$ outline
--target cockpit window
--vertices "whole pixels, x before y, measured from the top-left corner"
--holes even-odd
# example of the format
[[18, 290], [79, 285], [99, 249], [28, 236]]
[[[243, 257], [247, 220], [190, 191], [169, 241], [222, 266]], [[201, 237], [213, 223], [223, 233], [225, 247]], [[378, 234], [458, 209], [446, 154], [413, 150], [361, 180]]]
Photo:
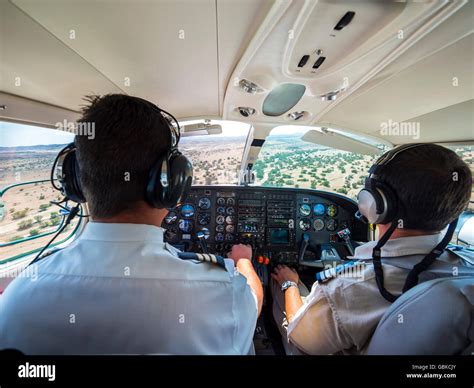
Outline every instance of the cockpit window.
[[[180, 150], [192, 160], [194, 173], [193, 181], [193, 185], [234, 185], [238, 184], [239, 173], [246, 140], [250, 129], [250, 125], [238, 122], [213, 120], [211, 124], [221, 125], [222, 129], [222, 133], [218, 134], [210, 134], [186, 136], [187, 132], [184, 132], [181, 138], [179, 146]], [[180, 122], [180, 126], [186, 131], [186, 127], [200, 122], [197, 121], [189, 121], [187, 122]]]
[[[51, 187], [50, 179], [51, 167], [59, 151], [67, 144], [73, 141], [75, 135], [65, 132], [32, 126], [0, 122], [0, 269], [11, 261], [18, 259], [38, 251], [45, 245], [64, 223], [67, 214], [53, 203], [61, 200], [63, 196]], [[80, 223], [80, 219], [74, 219], [71, 224], [66, 227], [58, 238], [56, 244], [63, 243], [77, 231]]]
[[[368, 170], [377, 158], [376, 156], [364, 155], [340, 150], [307, 142], [302, 140], [303, 135], [314, 128], [291, 126], [283, 126], [274, 129], [266, 139], [254, 168], [256, 175], [256, 185], [279, 187], [309, 188], [339, 193], [355, 199], [358, 193], [363, 186]], [[370, 145], [378, 145], [374, 143]]]

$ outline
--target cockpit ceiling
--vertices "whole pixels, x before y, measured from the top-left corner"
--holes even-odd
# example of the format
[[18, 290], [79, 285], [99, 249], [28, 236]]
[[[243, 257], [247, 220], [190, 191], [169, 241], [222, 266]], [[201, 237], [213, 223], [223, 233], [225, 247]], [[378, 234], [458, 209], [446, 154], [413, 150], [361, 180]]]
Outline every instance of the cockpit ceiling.
[[[474, 8], [472, 1], [459, 0], [451, 1], [437, 0], [420, 2], [325, 0], [153, 0], [146, 1], [0, 0], [1, 40], [1, 92], [47, 104], [48, 112], [55, 106], [77, 113], [86, 94], [125, 93], [149, 99], [183, 119], [203, 117], [243, 121], [258, 125], [273, 126], [290, 124], [325, 126], [377, 137], [395, 144], [417, 141], [455, 142], [473, 140], [474, 58], [473, 26]], [[288, 83], [305, 85], [304, 95], [290, 110], [279, 116], [268, 116], [263, 113], [263, 102], [275, 87]], [[420, 121], [419, 138], [382, 133], [383, 123]], [[238, 84], [243, 79], [253, 82], [259, 87], [255, 94], [244, 92]], [[34, 121], [42, 107], [36, 105], [34, 115], [21, 108], [21, 121]], [[238, 107], [254, 108], [254, 115], [243, 117]], [[337, 93], [337, 99], [323, 101], [321, 96], [333, 92]], [[308, 63], [300, 68], [298, 64], [306, 54]], [[16, 119], [0, 111], [0, 117]], [[304, 112], [290, 117], [291, 112]]]
[[[270, 0], [198, 0], [186, 1], [164, 0], [146, 1], [0, 0], [2, 52], [2, 91], [78, 111], [84, 94], [125, 93], [149, 99], [180, 117], [209, 116], [220, 116], [224, 93], [232, 71], [256, 29], [272, 4]], [[15, 80], [19, 75], [23, 80], [21, 88], [15, 85]]]

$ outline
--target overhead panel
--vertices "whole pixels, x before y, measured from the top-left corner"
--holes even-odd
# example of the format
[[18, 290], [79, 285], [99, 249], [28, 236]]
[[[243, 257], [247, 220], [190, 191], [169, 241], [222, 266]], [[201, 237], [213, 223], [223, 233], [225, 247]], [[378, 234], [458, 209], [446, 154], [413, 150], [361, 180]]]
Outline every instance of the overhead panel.
[[[197, 115], [219, 115], [216, 16], [216, 2], [211, 0], [176, 1], [172, 0], [148, 1], [83, 1], [61, 0], [13, 0], [14, 4], [40, 24], [60, 41], [111, 81], [123, 92], [149, 99], [179, 117], [187, 117]], [[72, 80], [63, 87], [71, 88], [75, 85]], [[81, 72], [76, 77], [78, 83], [81, 79]]]
[[[77, 111], [82, 103], [82, 95], [94, 93], [100, 94], [107, 93], [120, 92], [119, 88], [85, 60], [59, 40], [43, 27], [14, 5], [6, 1], [0, 1], [0, 53], [1, 57], [0, 76], [0, 91], [10, 94]], [[15, 105], [21, 99], [9, 99], [9, 112], [20, 109], [25, 109], [24, 105]], [[35, 118], [38, 110], [35, 110]]]

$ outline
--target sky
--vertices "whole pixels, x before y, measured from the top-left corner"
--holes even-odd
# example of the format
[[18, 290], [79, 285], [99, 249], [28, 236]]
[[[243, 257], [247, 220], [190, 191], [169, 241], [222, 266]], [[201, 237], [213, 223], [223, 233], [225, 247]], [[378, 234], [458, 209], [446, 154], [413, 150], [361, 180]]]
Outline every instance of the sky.
[[[74, 137], [73, 134], [56, 130], [21, 124], [17, 124], [5, 122], [0, 122], [0, 147], [32, 146], [37, 145], [60, 144], [66, 144], [72, 141]], [[232, 121], [223, 121], [213, 120], [212, 123], [221, 124], [223, 129], [222, 135], [211, 136], [214, 138], [229, 136], [245, 136], [248, 134], [249, 124]], [[293, 126], [281, 126], [273, 130], [271, 134], [282, 134], [299, 133], [303, 134], [309, 128]], [[198, 121], [190, 121], [185, 124], [190, 124]]]
[[31, 146], [36, 145], [59, 144], [64, 144], [69, 143], [73, 140], [74, 136], [73, 134], [52, 129], [49, 129], [33, 126], [3, 122], [0, 122], [0, 147]]

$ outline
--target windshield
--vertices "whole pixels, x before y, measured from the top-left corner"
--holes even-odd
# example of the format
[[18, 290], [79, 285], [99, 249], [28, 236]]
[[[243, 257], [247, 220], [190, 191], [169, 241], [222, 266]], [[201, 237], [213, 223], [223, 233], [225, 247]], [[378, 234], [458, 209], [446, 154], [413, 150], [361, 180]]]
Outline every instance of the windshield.
[[[234, 185], [238, 184], [239, 172], [246, 140], [250, 129], [250, 125], [238, 122], [213, 120], [211, 124], [218, 124], [222, 126], [222, 133], [217, 135], [206, 135], [182, 137], [179, 144], [179, 148], [181, 152], [190, 158], [193, 164], [194, 177], [193, 178], [193, 185]], [[200, 121], [189, 121], [180, 123], [181, 128]]]
[[336, 192], [355, 199], [363, 185], [368, 170], [377, 157], [338, 150], [304, 141], [300, 139], [307, 131], [315, 128], [309, 128], [290, 126], [284, 126], [273, 129], [270, 135], [266, 139], [254, 168], [256, 175], [256, 184], [264, 186], [307, 188]]

